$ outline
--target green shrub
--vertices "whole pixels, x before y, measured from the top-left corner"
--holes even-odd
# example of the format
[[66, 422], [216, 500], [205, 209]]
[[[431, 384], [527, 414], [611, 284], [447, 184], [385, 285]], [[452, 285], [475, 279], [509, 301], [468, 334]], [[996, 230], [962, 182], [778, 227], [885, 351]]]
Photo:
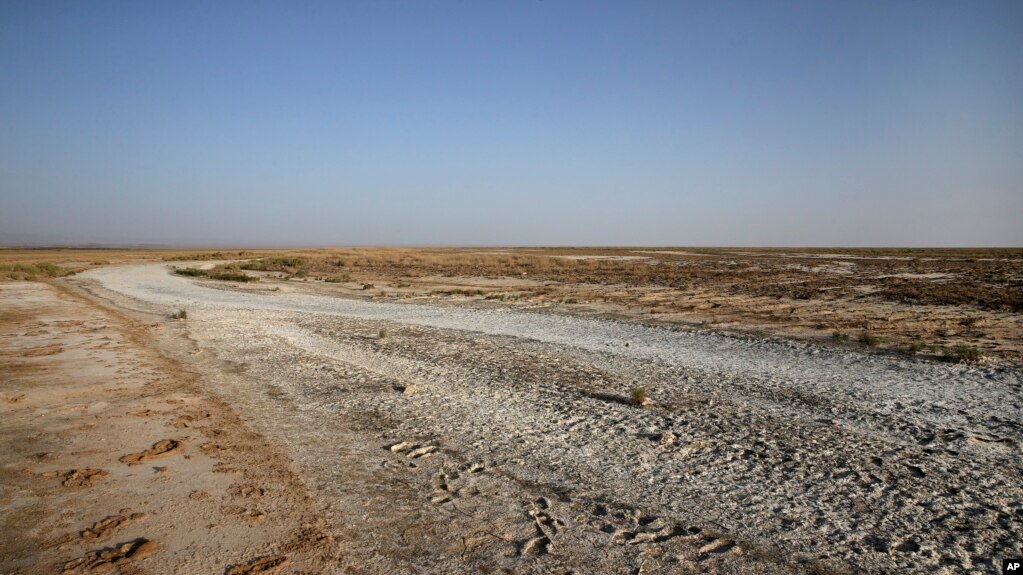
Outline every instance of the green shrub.
[[248, 282], [254, 282], [258, 281], [258, 278], [253, 276], [249, 276], [243, 273], [232, 273], [217, 273], [207, 275], [211, 279], [223, 281], [231, 281], [247, 283]]
[[210, 279], [223, 281], [248, 282], [252, 282], [259, 281], [257, 277], [247, 275], [243, 273], [229, 272], [212, 272], [205, 270], [194, 268], [184, 268], [174, 270], [174, 274], [190, 277], [205, 277]]
[[979, 363], [984, 357], [981, 351], [977, 348], [964, 345], [960, 345], [950, 350], [948, 349], [944, 350], [944, 354], [946, 358], [963, 363]]
[[636, 387], [631, 391], [630, 396], [632, 404], [639, 406], [645, 406], [649, 400], [647, 393], [646, 388], [642, 386], [638, 386], [640, 387]]

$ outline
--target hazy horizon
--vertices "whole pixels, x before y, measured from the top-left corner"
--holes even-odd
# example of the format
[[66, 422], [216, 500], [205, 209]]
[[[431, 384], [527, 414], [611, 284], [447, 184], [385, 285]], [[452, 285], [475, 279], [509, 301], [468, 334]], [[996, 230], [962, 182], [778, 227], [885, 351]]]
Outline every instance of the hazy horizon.
[[0, 244], [192, 247], [395, 246], [533, 246], [1020, 247], [1023, 235], [1023, 3], [993, 2], [840, 2], [620, 3], [237, 3], [156, 5], [4, 2], [0, 11]]

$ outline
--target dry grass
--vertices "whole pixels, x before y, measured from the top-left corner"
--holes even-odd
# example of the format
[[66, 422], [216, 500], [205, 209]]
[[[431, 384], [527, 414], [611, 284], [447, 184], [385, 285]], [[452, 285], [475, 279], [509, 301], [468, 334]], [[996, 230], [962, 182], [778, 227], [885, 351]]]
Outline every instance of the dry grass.
[[[655, 287], [685, 290], [700, 287], [741, 295], [802, 299], [864, 297], [862, 278], [871, 278], [870, 297], [909, 304], [971, 306], [993, 310], [1023, 312], [1023, 250], [1010, 249], [958, 250], [807, 250], [803, 251], [699, 249], [680, 255], [671, 250], [637, 250], [615, 249], [558, 249], [487, 253], [449, 249], [356, 249], [308, 251], [241, 264], [243, 269], [324, 275], [328, 277], [343, 272], [391, 278], [415, 278], [429, 276], [502, 278], [522, 278], [561, 283]], [[823, 264], [832, 264], [834, 274], [821, 270]], [[651, 259], [611, 259], [647, 256]], [[836, 251], [840, 257], [826, 257]], [[853, 266], [855, 271], [840, 273]]]
[[490, 305], [523, 306], [571, 304], [572, 313], [609, 313], [663, 323], [679, 322], [824, 340], [840, 345], [870, 346], [942, 359], [944, 349], [975, 348], [985, 358], [1023, 362], [1023, 249], [773, 249], [673, 248], [424, 249], [368, 248], [360, 249], [247, 250], [0, 250], [0, 276], [15, 279], [45, 279], [100, 265], [147, 261], [236, 260], [218, 267], [215, 273], [241, 273], [244, 269], [271, 281], [274, 277], [295, 278], [360, 297], [370, 297], [386, 285], [388, 298], [466, 298]]
[[731, 329], [749, 329], [883, 349], [943, 359], [942, 350], [976, 346], [987, 357], [1023, 362], [1023, 249], [850, 249], [846, 250], [585, 248], [575, 249], [369, 249], [295, 250], [240, 266], [329, 282], [356, 282], [367, 285], [405, 286], [387, 294], [394, 297], [433, 297], [466, 296], [499, 305], [574, 304], [571, 308], [637, 316], [660, 322], [681, 321]]

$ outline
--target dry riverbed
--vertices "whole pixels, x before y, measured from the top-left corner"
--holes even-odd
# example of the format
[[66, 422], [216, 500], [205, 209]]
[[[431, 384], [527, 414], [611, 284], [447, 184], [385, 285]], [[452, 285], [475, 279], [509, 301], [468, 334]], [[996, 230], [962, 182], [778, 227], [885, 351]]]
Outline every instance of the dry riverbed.
[[[189, 345], [171, 345], [181, 337], [157, 337], [165, 351], [201, 374], [195, 393], [216, 395], [252, 429], [290, 457], [290, 467], [303, 480], [333, 542], [330, 571], [358, 573], [892, 573], [997, 573], [1001, 557], [1018, 555], [1023, 533], [1021, 378], [1017, 368], [972, 366], [628, 322], [472, 306], [370, 301], [326, 296], [285, 284], [274, 290], [184, 278], [159, 264], [96, 269], [70, 281], [116, 307], [163, 317], [184, 308], [188, 318], [167, 327], [188, 333]], [[630, 391], [644, 386], [654, 403], [644, 408], [629, 404]]]

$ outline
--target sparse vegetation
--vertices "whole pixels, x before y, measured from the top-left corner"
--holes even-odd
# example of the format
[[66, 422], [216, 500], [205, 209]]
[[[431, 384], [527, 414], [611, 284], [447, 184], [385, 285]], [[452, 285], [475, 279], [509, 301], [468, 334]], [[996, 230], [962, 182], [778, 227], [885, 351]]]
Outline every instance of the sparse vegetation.
[[841, 340], [844, 341], [849, 339], [849, 335], [840, 331], [834, 331], [832, 334], [832, 338], [837, 340]]
[[982, 353], [978, 348], [964, 345], [960, 345], [953, 348], [944, 350], [944, 355], [948, 360], [957, 361], [961, 363], [978, 363], [982, 361], [984, 357]]
[[210, 279], [224, 281], [232, 281], [245, 283], [258, 281], [257, 277], [247, 275], [243, 273], [223, 272], [212, 271], [195, 268], [180, 268], [174, 270], [174, 274], [190, 277], [204, 277]]
[[289, 273], [294, 273], [308, 262], [307, 258], [301, 257], [271, 257], [255, 260], [250, 260], [239, 264], [241, 269], [256, 271], [275, 271]]
[[924, 348], [924, 344], [920, 342], [913, 342], [909, 347], [909, 351], [915, 353], [920, 351]]
[[59, 277], [75, 273], [75, 270], [66, 270], [54, 264], [46, 262], [40, 263], [24, 263], [0, 264], [0, 278], [33, 281], [42, 278], [50, 278]]
[[251, 276], [241, 273], [212, 273], [207, 276], [211, 279], [225, 281], [233, 281], [246, 283], [247, 282], [254, 282], [259, 281], [257, 277]]
[[232, 257], [231, 255], [220, 251], [216, 251], [214, 252], [201, 252], [185, 254], [181, 254], [166, 256], [162, 259], [165, 261], [204, 261], [222, 259], [226, 259]]
[[630, 395], [630, 399], [633, 405], [640, 406], [645, 406], [650, 401], [645, 387], [641, 386], [632, 389]]
[[382, 328], [378, 331], [377, 338], [378, 339], [382, 340], [387, 338], [388, 334], [387, 330], [384, 328]]
[[[213, 268], [212, 273], [238, 273], [244, 270], [265, 271], [268, 278], [296, 280], [306, 274], [323, 282], [398, 287], [406, 293], [390, 293], [390, 298], [425, 294], [477, 296], [495, 301], [600, 302], [629, 315], [668, 314], [742, 330], [748, 324], [783, 333], [813, 330], [838, 341], [859, 339], [863, 330], [880, 339], [884, 347], [909, 351], [917, 340], [935, 347], [928, 357], [941, 357], [944, 348], [959, 345], [990, 347], [993, 361], [1023, 361], [1023, 340], [1012, 312], [1023, 312], [1023, 249], [841, 249], [611, 248], [449, 249], [354, 248], [275, 251], [214, 250], [0, 249], [0, 279], [46, 279], [53, 276], [35, 263], [41, 260], [57, 265], [62, 275], [103, 262], [118, 264], [135, 261], [239, 259]], [[445, 292], [444, 277], [452, 278], [453, 290]]]
[[187, 319], [187, 311], [183, 309], [181, 309], [171, 315], [171, 318], [174, 319], [180, 320]]
[[883, 339], [868, 332], [863, 332], [860, 337], [860, 342], [865, 344], [868, 346], [875, 347], [883, 343]]

